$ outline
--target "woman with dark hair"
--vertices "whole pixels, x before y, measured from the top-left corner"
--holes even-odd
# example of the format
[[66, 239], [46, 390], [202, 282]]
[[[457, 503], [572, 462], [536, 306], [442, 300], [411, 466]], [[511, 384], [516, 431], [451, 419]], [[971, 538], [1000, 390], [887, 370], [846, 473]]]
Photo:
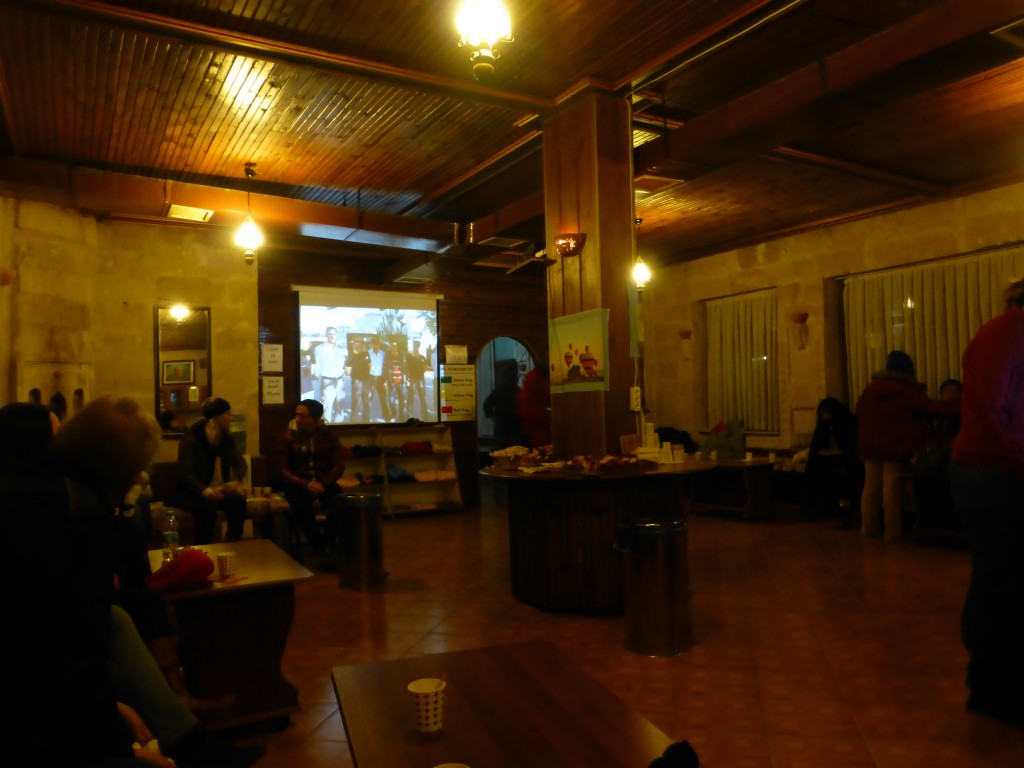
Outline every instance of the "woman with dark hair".
[[820, 402], [817, 408], [817, 423], [810, 443], [806, 472], [808, 491], [808, 505], [812, 515], [820, 517], [838, 516], [839, 528], [847, 528], [851, 525], [852, 511], [859, 502], [863, 481], [863, 468], [857, 451], [857, 419], [849, 409], [835, 398], [827, 397]]

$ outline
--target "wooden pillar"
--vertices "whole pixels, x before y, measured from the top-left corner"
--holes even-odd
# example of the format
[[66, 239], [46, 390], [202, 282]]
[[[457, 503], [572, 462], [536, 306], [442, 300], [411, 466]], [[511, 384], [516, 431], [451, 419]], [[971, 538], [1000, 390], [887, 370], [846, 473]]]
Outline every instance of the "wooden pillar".
[[[591, 93], [578, 98], [545, 123], [543, 131], [546, 236], [547, 254], [557, 262], [548, 269], [548, 317], [556, 318], [602, 307], [609, 311], [609, 360], [604, 362], [610, 387], [608, 391], [561, 393], [552, 396], [552, 434], [555, 454], [570, 457], [582, 454], [619, 453], [619, 436], [636, 432], [634, 413], [629, 410], [629, 389], [634, 380], [634, 361], [630, 356], [630, 322], [628, 306], [628, 288], [635, 251], [635, 239], [630, 108], [626, 98], [602, 93]], [[558, 257], [553, 240], [558, 234], [585, 232], [587, 240], [580, 256]], [[554, 360], [563, 350], [552, 349], [550, 353]]]

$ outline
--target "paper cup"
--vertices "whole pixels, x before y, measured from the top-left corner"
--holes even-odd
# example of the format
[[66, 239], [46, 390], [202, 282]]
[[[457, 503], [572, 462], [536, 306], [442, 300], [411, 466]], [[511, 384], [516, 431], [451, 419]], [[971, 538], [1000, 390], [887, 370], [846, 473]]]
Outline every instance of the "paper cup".
[[718, 451], [713, 449], [710, 453], [710, 458], [713, 462], [718, 460]]
[[678, 463], [685, 461], [685, 451], [683, 445], [672, 445], [672, 456], [673, 462]]
[[745, 455], [745, 458], [748, 462], [753, 460], [753, 454], [751, 451], [747, 451]]
[[768, 455], [769, 461], [774, 464], [776, 460], [776, 453], [771, 451]]
[[437, 678], [426, 678], [413, 681], [407, 687], [413, 699], [416, 730], [421, 733], [434, 733], [442, 730], [443, 726], [445, 680]]
[[235, 569], [235, 552], [221, 552], [216, 555], [219, 576], [224, 580], [234, 575]]

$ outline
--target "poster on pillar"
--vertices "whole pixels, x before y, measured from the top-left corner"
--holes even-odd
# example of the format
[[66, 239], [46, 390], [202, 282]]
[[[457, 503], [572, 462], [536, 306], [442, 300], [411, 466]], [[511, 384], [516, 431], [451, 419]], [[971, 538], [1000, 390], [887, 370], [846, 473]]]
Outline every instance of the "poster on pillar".
[[551, 392], [564, 393], [586, 391], [605, 391], [609, 390], [608, 347], [608, 324], [609, 310], [602, 308], [549, 320], [549, 347], [551, 378]]

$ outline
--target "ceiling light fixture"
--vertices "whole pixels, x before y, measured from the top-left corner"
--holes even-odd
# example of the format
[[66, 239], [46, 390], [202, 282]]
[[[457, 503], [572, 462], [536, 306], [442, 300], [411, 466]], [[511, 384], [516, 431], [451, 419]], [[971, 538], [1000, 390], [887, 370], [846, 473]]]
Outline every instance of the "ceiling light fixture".
[[471, 46], [473, 51], [471, 58], [475, 78], [481, 82], [487, 82], [494, 71], [494, 61], [500, 56], [495, 46], [499, 42], [512, 42], [511, 25], [509, 14], [501, 0], [465, 0], [457, 12], [455, 22], [461, 37], [459, 46]]
[[569, 233], [556, 236], [554, 240], [555, 249], [560, 256], [564, 258], [566, 257], [579, 256], [586, 242], [586, 233]]
[[[255, 251], [264, 241], [263, 235], [257, 226], [251, 214], [251, 205], [250, 196], [251, 190], [247, 188], [247, 217], [235, 234], [235, 243], [245, 251], [243, 259], [247, 265], [252, 265], [255, 260]], [[245, 164], [245, 174], [249, 187], [256, 174], [255, 163], [249, 162]]]

